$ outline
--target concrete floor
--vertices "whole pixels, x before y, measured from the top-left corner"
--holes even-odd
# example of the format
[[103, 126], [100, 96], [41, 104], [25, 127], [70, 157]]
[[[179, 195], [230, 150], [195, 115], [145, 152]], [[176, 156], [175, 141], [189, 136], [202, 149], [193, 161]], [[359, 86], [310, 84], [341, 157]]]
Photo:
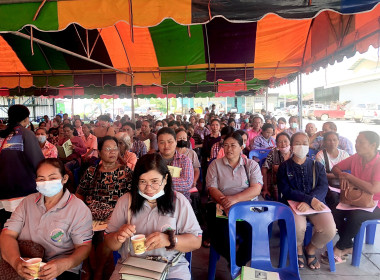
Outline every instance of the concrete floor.
[[[348, 256], [346, 263], [343, 263], [336, 266], [336, 272], [330, 272], [328, 265], [321, 264], [321, 269], [317, 271], [313, 271], [307, 268], [300, 271], [301, 278], [304, 280], [325, 280], [329, 279], [350, 280], [380, 280], [380, 227], [378, 227], [374, 246], [364, 244], [362, 254], [360, 267], [355, 267], [351, 266], [351, 255]], [[209, 254], [209, 249], [203, 248], [193, 252], [192, 263], [192, 277], [196, 280], [206, 280], [207, 278]], [[222, 257], [217, 264], [216, 279], [219, 280], [231, 280], [227, 261]], [[271, 247], [271, 252], [274, 256], [278, 255], [278, 242], [274, 241]]]

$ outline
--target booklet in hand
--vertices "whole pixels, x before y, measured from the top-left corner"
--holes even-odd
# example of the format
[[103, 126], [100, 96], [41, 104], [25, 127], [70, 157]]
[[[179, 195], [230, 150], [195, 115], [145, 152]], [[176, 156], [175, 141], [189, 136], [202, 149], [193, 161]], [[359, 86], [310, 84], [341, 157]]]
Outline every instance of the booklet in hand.
[[135, 257], [129, 256], [123, 263], [123, 265], [119, 272], [120, 274], [120, 279], [133, 279], [138, 280], [136, 279], [161, 280], [165, 279], [168, 271], [168, 264], [163, 262], [156, 261]]
[[288, 204], [297, 215], [307, 215], [321, 213], [331, 212], [330, 208], [325, 205], [325, 209], [320, 211], [317, 211], [313, 209], [310, 207], [310, 209], [304, 212], [300, 212], [297, 208], [300, 203], [301, 202], [297, 202], [290, 200], [288, 200]]
[[73, 152], [72, 143], [70, 139], [61, 145], [63, 146], [57, 146], [58, 154], [59, 158], [66, 158], [70, 156]]

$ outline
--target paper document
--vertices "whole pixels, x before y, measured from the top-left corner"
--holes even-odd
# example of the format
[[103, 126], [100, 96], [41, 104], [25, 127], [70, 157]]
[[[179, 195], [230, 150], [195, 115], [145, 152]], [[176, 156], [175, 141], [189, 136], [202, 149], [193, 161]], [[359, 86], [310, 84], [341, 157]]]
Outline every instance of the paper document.
[[175, 178], [179, 178], [180, 176], [180, 175], [182, 168], [171, 166], [168, 165], [167, 168], [168, 166], [169, 172], [170, 172], [172, 177]]
[[304, 212], [301, 212], [297, 210], [297, 206], [301, 203], [300, 202], [296, 202], [294, 201], [288, 200], [288, 204], [297, 215], [307, 215], [321, 213], [331, 212], [330, 208], [328, 208], [325, 204], [325, 209], [321, 211], [317, 211], [311, 208], [308, 210]]
[[148, 139], [142, 142], [146, 145], [147, 149], [147, 152], [149, 152], [150, 148], [150, 139]]
[[369, 212], [373, 212], [376, 207], [377, 207], [378, 203], [378, 201], [373, 201], [375, 202], [375, 206], [370, 208], [364, 208], [348, 205], [343, 203], [339, 203], [336, 208], [336, 209], [343, 210], [363, 210]]
[[277, 272], [273, 272], [261, 270], [245, 266], [243, 266], [241, 272], [240, 280], [280, 280], [279, 275]]
[[92, 224], [93, 225], [93, 229], [94, 233], [96, 231], [102, 231], [106, 229], [107, 227], [107, 222], [105, 221], [98, 221], [94, 220]]
[[58, 153], [58, 157], [61, 158], [66, 158], [72, 154], [73, 153], [72, 144], [72, 143], [69, 138], [62, 146], [57, 146]]
[[340, 193], [341, 190], [340, 189], [329, 186], [329, 189], [334, 192]]

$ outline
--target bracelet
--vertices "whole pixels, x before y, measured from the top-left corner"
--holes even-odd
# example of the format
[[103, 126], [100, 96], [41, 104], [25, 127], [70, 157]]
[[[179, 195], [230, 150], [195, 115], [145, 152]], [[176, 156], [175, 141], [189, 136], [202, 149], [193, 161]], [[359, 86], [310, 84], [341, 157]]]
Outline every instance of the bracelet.
[[175, 231], [171, 229], [169, 229], [164, 232], [163, 233], [167, 234], [169, 238], [170, 245], [165, 247], [167, 250], [171, 250], [174, 249], [178, 241], [177, 237], [175, 237]]

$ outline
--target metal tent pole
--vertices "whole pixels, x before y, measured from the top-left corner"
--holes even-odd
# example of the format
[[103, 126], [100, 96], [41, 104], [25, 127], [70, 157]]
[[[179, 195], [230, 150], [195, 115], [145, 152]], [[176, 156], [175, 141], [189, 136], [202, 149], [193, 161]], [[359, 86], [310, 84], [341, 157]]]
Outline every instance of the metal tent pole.
[[[132, 75], [131, 78], [131, 101], [132, 117], [132, 122], [135, 123], [135, 115], [134, 98], [134, 75]], [[127, 89], [126, 90], [127, 92]]]
[[169, 105], [168, 102], [169, 104], [168, 100], [169, 102], [168, 97], [168, 86], [166, 86], [166, 98], [167, 112], [167, 118], [169, 118]]
[[297, 78], [297, 86], [298, 104], [298, 109], [299, 125], [299, 129], [302, 129], [303, 125], [302, 127], [302, 80], [301, 73], [298, 73]]
[[74, 100], [75, 92], [75, 88], [73, 88], [72, 93], [72, 106], [71, 110], [72, 112], [72, 118], [74, 118]]

